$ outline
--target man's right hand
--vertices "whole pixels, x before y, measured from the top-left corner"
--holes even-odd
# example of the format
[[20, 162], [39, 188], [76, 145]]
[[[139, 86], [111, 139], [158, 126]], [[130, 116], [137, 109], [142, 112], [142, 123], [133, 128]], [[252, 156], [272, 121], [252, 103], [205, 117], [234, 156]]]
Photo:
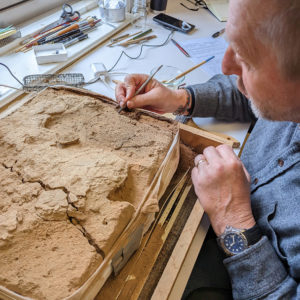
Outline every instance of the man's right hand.
[[166, 87], [155, 79], [152, 79], [144, 88], [139, 95], [135, 96], [134, 97], [135, 93], [139, 88], [147, 79], [149, 75], [143, 74], [132, 74], [126, 76], [124, 82], [120, 83], [116, 86], [115, 93], [117, 102], [119, 103], [121, 107], [126, 107], [126, 104], [129, 109], [137, 108], [141, 108], [153, 111], [161, 114], [176, 111], [179, 106], [184, 106], [187, 101], [187, 96], [185, 90], [172, 90]]

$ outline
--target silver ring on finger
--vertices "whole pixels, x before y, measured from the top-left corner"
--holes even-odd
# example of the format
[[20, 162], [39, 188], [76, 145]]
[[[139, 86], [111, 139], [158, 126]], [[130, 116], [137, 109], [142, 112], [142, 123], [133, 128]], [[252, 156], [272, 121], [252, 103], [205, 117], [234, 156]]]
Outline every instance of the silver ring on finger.
[[208, 162], [204, 159], [200, 159], [197, 163], [196, 168], [197, 166], [198, 170], [201, 165], [202, 164]]

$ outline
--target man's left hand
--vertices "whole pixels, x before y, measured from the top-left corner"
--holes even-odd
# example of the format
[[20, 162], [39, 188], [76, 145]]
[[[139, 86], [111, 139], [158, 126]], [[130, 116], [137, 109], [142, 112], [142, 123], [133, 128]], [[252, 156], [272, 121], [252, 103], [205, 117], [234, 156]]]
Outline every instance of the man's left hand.
[[195, 166], [192, 172], [192, 179], [196, 193], [201, 204], [208, 215], [212, 226], [217, 236], [221, 235], [224, 232], [226, 225], [241, 229], [248, 229], [255, 225], [255, 221], [252, 213], [250, 199], [250, 176], [240, 160], [235, 154], [230, 146], [226, 145], [220, 145], [215, 148], [211, 146], [204, 149], [203, 153], [195, 157]]

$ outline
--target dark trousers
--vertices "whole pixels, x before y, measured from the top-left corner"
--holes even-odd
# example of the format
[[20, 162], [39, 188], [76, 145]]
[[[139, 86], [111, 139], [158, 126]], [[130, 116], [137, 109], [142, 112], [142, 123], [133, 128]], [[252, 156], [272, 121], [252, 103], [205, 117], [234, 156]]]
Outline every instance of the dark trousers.
[[232, 299], [231, 283], [226, 269], [223, 264], [223, 260], [225, 257], [222, 251], [217, 244], [216, 237], [212, 229], [210, 228], [205, 239], [202, 247], [195, 264], [183, 295], [182, 300], [228, 300]]

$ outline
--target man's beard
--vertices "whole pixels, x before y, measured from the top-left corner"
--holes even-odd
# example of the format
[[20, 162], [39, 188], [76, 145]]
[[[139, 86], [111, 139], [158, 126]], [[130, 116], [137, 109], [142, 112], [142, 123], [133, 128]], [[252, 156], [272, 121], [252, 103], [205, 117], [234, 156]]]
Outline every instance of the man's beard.
[[251, 109], [256, 118], [263, 118], [263, 116], [261, 112], [258, 108], [254, 103], [253, 100], [251, 100], [249, 99]]
[[248, 99], [249, 100], [251, 109], [256, 118], [263, 118], [263, 116], [261, 112], [258, 108], [254, 103], [253, 100], [250, 100], [247, 92], [242, 79], [240, 76], [237, 79], [237, 84], [238, 88], [242, 94], [244, 94]]

